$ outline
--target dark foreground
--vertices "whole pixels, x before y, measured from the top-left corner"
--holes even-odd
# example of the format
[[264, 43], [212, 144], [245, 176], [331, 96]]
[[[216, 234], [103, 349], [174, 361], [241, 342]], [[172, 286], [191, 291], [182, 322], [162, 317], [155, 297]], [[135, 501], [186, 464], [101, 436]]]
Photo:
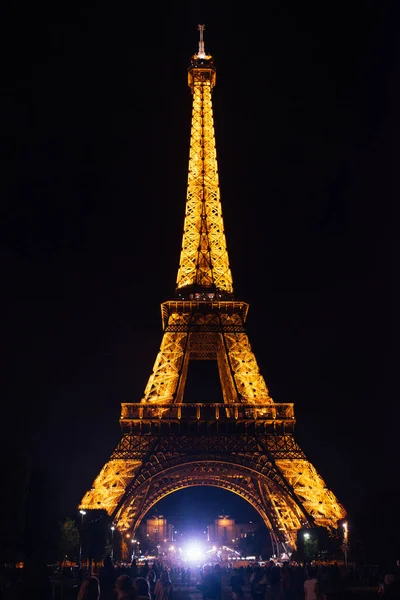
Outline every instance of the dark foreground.
[[[378, 586], [362, 586], [358, 584], [350, 583], [346, 584], [342, 583], [336, 590], [326, 588], [326, 600], [357, 600], [378, 598]], [[48, 597], [52, 600], [77, 600], [79, 588], [79, 581], [68, 578], [52, 579], [51, 586], [48, 594], [38, 596], [37, 600], [43, 600]], [[202, 594], [196, 587], [196, 583], [199, 579], [199, 574], [193, 572], [190, 584], [182, 584], [180, 577], [173, 574], [171, 578], [174, 586], [174, 600], [203, 600]], [[0, 600], [24, 600], [28, 597], [32, 600], [36, 600], [35, 588], [28, 585], [28, 594], [17, 585], [11, 588], [0, 585]], [[301, 589], [298, 593], [293, 592], [284, 594], [281, 590], [268, 588], [264, 600], [304, 600], [304, 593]], [[229, 574], [225, 573], [222, 576], [222, 600], [233, 600]], [[109, 587], [101, 586], [100, 600], [116, 600], [116, 595], [113, 586]], [[246, 582], [244, 586], [244, 600], [252, 600], [249, 584]]]
[[[335, 592], [331, 590], [327, 590], [327, 600], [357, 600], [378, 598], [377, 591], [377, 586], [370, 587], [354, 586], [351, 585], [347, 586], [343, 586]], [[181, 585], [180, 578], [172, 577], [172, 581], [174, 586], [174, 600], [203, 600], [202, 594], [196, 588], [195, 581], [190, 585]], [[58, 586], [54, 589], [52, 600], [76, 600], [78, 592], [78, 586]], [[286, 596], [279, 591], [267, 590], [265, 600], [304, 600], [304, 594], [293, 594]], [[232, 593], [229, 581], [223, 580], [222, 595], [222, 600], [232, 600]], [[102, 589], [100, 600], [116, 600], [115, 592]], [[249, 587], [247, 584], [244, 588], [244, 600], [252, 600]]]
[[[357, 600], [377, 598], [377, 587], [370, 588], [352, 587], [354, 588], [343, 589], [334, 594], [328, 592], [327, 596], [327, 600]], [[175, 600], [202, 600], [202, 595], [193, 587], [186, 588], [177, 586], [175, 589]], [[291, 596], [286, 598], [278, 592], [278, 595], [269, 594], [267, 593], [265, 600], [304, 600], [304, 595], [300, 596]], [[227, 587], [223, 591], [223, 596], [222, 600], [232, 600], [231, 588]], [[244, 600], [252, 600], [251, 596], [248, 590], [245, 590], [245, 595]]]

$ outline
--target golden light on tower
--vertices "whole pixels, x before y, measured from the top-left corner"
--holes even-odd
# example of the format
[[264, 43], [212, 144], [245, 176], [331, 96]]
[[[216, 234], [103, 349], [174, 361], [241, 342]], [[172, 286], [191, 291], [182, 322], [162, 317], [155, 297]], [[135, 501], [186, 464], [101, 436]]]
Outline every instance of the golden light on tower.
[[220, 198], [211, 93], [216, 81], [216, 73], [211, 55], [205, 55], [203, 36], [204, 26], [199, 26], [201, 35], [198, 54], [193, 55], [188, 73], [188, 83], [193, 95], [192, 121], [185, 219], [181, 253], [177, 281], [177, 289], [195, 285], [207, 288], [211, 291], [233, 293], [233, 285], [227, 250]]
[[[105, 509], [121, 533], [134, 533], [144, 516], [167, 494], [192, 486], [211, 486], [223, 488], [240, 496], [254, 507], [270, 531], [276, 554], [289, 554], [295, 548], [297, 532], [302, 527], [323, 526], [334, 532], [347, 513], [307, 458], [294, 438], [294, 403], [275, 403], [271, 397], [253, 351], [246, 330], [248, 303], [235, 297], [222, 216], [212, 103], [212, 93], [216, 83], [216, 71], [212, 56], [205, 52], [203, 35], [204, 26], [200, 25], [199, 50], [192, 56], [188, 72], [188, 82], [192, 95], [191, 136], [184, 225], [175, 296], [161, 304], [163, 334], [159, 351], [140, 402], [121, 404], [122, 439], [80, 503], [82, 509]], [[192, 360], [212, 360], [217, 362], [222, 392], [222, 401], [207, 398], [206, 404], [194, 403], [185, 397], [185, 386], [189, 366]]]

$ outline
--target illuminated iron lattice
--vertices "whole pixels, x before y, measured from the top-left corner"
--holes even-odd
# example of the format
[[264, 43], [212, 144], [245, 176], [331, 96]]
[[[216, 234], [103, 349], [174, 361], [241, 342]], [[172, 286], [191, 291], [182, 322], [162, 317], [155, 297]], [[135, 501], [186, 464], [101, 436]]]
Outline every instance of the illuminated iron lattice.
[[[220, 201], [211, 95], [216, 78], [212, 57], [204, 53], [203, 26], [199, 26], [201, 35], [198, 54], [193, 56], [189, 70], [189, 83], [193, 97], [193, 105], [188, 186], [182, 248], [177, 280], [176, 297], [161, 304], [164, 333], [159, 351], [141, 403], [122, 403], [121, 419], [122, 437], [117, 447], [81, 501], [80, 509], [106, 509], [120, 531], [133, 533], [148, 510], [167, 494], [191, 486], [217, 486], [238, 494], [258, 511], [270, 531], [276, 554], [289, 553], [295, 548], [297, 530], [302, 527], [323, 526], [334, 533], [346, 512], [299, 447], [293, 434], [295, 420], [292, 404], [277, 404], [271, 398], [248, 339], [245, 324], [249, 305], [234, 297]], [[217, 361], [222, 391], [222, 403], [189, 404], [190, 399], [184, 399], [185, 384], [189, 365], [192, 360], [213, 360]]]
[[189, 71], [189, 82], [193, 95], [193, 102], [189, 167], [186, 206], [181, 256], [177, 279], [177, 290], [192, 285], [211, 287], [230, 293], [234, 292], [226, 244], [220, 197], [211, 94], [215, 81], [215, 70], [210, 56], [199, 59], [197, 54], [192, 61], [192, 67]]

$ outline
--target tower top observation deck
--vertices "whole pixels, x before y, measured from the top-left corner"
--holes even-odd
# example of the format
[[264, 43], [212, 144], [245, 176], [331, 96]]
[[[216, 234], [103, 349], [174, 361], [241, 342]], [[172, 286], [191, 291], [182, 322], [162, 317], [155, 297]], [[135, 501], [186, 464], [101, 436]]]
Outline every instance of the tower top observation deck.
[[216, 72], [212, 56], [205, 53], [203, 34], [205, 26], [199, 24], [198, 27], [200, 33], [199, 46], [198, 52], [192, 56], [190, 66], [188, 70], [188, 85], [194, 92], [194, 86], [195, 82], [203, 83], [209, 81], [210, 83], [211, 89], [215, 86], [216, 80]]

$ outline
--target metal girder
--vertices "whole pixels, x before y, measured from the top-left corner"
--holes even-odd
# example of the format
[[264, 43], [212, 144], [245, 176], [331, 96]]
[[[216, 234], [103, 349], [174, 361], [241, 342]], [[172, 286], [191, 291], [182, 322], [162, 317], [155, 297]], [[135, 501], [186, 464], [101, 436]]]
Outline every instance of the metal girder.
[[[322, 525], [332, 530], [345, 514], [333, 494], [324, 489], [325, 500], [321, 495], [322, 480], [302, 452], [292, 435], [247, 436], [239, 435], [215, 436], [138, 436], [124, 436], [111, 458], [82, 502], [82, 507], [88, 509], [105, 508], [113, 517], [120, 531], [134, 530], [147, 510], [164, 496], [184, 487], [196, 485], [212, 485], [232, 491], [251, 503], [274, 534], [276, 542], [288, 550], [294, 550], [296, 532], [301, 526]], [[250, 493], [235, 483], [245, 475], [258, 485]], [[176, 483], [165, 486], [167, 479]], [[163, 485], [153, 485], [162, 480]], [[105, 477], [106, 472], [112, 476]]]
[[181, 253], [176, 285], [178, 290], [191, 285], [196, 285], [218, 289], [230, 293], [234, 291], [226, 244], [220, 197], [211, 94], [213, 81], [211, 72], [208, 78], [208, 69], [193, 67], [190, 72], [190, 80], [193, 98], [190, 150], [185, 219]]
[[[292, 424], [295, 420], [294, 413], [294, 407], [292, 403], [268, 403], [264, 404], [252, 403], [210, 403], [178, 403], [164, 404], [160, 406], [144, 403], [122, 403], [121, 419], [125, 422], [140, 423], [160, 423], [164, 424], [193, 422], [206, 423], [211, 426], [215, 424], [233, 424], [244, 423], [248, 425], [254, 425], [280, 423]], [[240, 429], [230, 427], [230, 431], [235, 431], [241, 433]]]
[[[295, 546], [296, 531], [303, 523], [309, 523], [306, 516], [301, 512], [285, 489], [283, 481], [274, 470], [268, 471], [264, 469], [264, 474], [257, 473], [247, 466], [237, 463], [232, 469], [232, 465], [209, 457], [200, 457], [189, 457], [188, 462], [176, 464], [161, 462], [163, 466], [159, 469], [156, 461], [152, 461], [152, 475], [134, 485], [114, 514], [114, 520], [122, 533], [128, 530], [134, 532], [147, 511], [162, 498], [169, 494], [184, 488], [194, 486], [208, 486], [219, 487], [235, 493], [251, 504], [257, 511], [270, 531], [274, 533], [275, 539], [292, 551]], [[279, 510], [274, 509], [279, 505]], [[144, 489], [146, 492], [144, 500]]]
[[[164, 330], [169, 320], [170, 315], [175, 313], [180, 314], [186, 313], [193, 314], [193, 313], [222, 314], [226, 315], [233, 314], [239, 314], [244, 322], [246, 321], [249, 307], [248, 303], [236, 299], [220, 301], [215, 301], [211, 299], [217, 295], [213, 293], [199, 294], [202, 300], [194, 300], [189, 298], [198, 294], [193, 293], [189, 293], [189, 297], [185, 299], [174, 299], [166, 301], [161, 304], [161, 312], [163, 327]], [[171, 323], [169, 326], [172, 327]]]
[[336, 497], [327, 487], [324, 481], [310, 462], [304, 459], [295, 459], [279, 458], [276, 462], [277, 466], [284, 475], [294, 492], [308, 512], [314, 519], [316, 523], [329, 529], [334, 528], [339, 520], [345, 518], [346, 512], [343, 506], [338, 502]]
[[178, 384], [186, 379], [189, 359], [203, 359], [202, 354], [190, 355], [190, 348], [196, 344], [207, 344], [207, 354], [203, 357], [207, 359], [216, 354], [225, 402], [272, 402], [264, 379], [261, 374], [247, 335], [244, 322], [240, 314], [206, 313], [200, 312], [194, 307], [194, 313], [171, 313], [163, 335], [160, 349], [141, 402], [163, 404], [182, 401], [182, 395], [178, 394]]

